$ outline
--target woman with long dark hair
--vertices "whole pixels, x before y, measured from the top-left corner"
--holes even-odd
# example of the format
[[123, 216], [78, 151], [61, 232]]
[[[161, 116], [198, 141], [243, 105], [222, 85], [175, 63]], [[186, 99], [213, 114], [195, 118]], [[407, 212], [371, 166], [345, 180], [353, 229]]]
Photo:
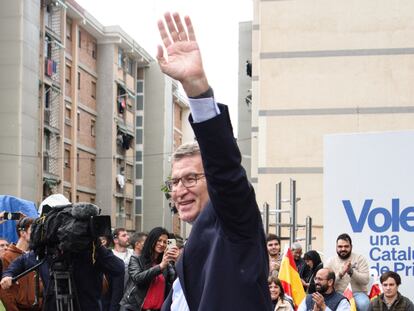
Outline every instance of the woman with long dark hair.
[[312, 250], [305, 253], [303, 258], [310, 269], [310, 274], [309, 272], [308, 276], [306, 280], [305, 279], [304, 288], [308, 290], [306, 292], [309, 294], [316, 292], [315, 281], [314, 283], [314, 278], [316, 274], [323, 266], [320, 256], [318, 252], [314, 250]]
[[293, 311], [293, 308], [291, 303], [285, 296], [284, 290], [280, 281], [278, 278], [274, 276], [270, 276], [268, 279], [269, 290], [270, 292], [272, 303], [272, 310], [275, 311]]
[[170, 290], [176, 276], [175, 270], [173, 264], [177, 259], [179, 252], [175, 245], [167, 250], [167, 242], [169, 235], [168, 231], [161, 227], [155, 227], [149, 234], [144, 244], [141, 256], [132, 255], [130, 261], [128, 268], [129, 277], [121, 304], [128, 310], [138, 311], [151, 310], [159, 310]]

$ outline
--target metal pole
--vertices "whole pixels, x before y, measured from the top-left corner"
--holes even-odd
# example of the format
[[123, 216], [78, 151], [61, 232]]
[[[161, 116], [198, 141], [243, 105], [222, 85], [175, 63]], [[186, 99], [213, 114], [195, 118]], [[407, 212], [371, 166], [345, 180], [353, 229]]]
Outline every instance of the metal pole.
[[266, 201], [263, 205], [263, 222], [265, 233], [268, 234], [269, 232], [269, 205]]
[[305, 251], [307, 252], [312, 249], [312, 218], [309, 216], [307, 216], [306, 219], [306, 238]]
[[297, 209], [296, 192], [296, 181], [292, 179], [290, 179], [290, 196], [291, 214], [290, 221], [291, 225], [290, 232], [290, 246], [292, 246], [296, 241], [297, 218], [297, 212], [296, 207]]
[[279, 211], [281, 210], [282, 200], [282, 183], [280, 182], [276, 184], [276, 198], [275, 211], [276, 209], [275, 218], [275, 225], [276, 235], [279, 237], [281, 237], [281, 225], [280, 227], [281, 221], [281, 213], [277, 211]]

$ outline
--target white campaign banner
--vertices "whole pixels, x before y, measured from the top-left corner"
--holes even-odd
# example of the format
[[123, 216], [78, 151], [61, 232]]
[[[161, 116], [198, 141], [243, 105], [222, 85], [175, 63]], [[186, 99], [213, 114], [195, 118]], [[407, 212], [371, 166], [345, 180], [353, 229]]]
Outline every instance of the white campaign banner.
[[380, 275], [389, 270], [399, 273], [402, 279], [400, 292], [414, 301], [414, 142], [414, 131], [325, 135], [324, 140], [324, 251], [325, 259], [336, 254], [336, 237], [342, 233], [348, 233], [353, 241], [353, 251], [364, 255], [369, 261], [371, 269]]

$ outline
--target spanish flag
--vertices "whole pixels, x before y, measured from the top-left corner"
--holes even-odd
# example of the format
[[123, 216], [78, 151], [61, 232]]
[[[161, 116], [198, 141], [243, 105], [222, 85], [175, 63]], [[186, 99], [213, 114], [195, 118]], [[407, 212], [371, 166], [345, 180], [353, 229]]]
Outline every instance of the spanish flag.
[[353, 311], [357, 311], [356, 304], [353, 295], [351, 284], [349, 283], [343, 294], [349, 301], [351, 306], [350, 310]]
[[369, 297], [371, 301], [374, 299], [383, 292], [382, 289], [382, 287], [379, 281], [377, 280], [372, 284], [371, 289], [369, 293]]
[[282, 259], [279, 272], [278, 277], [283, 287], [285, 294], [292, 299], [296, 310], [300, 304], [305, 297], [305, 292], [294, 260], [292, 252], [289, 247], [287, 248]]

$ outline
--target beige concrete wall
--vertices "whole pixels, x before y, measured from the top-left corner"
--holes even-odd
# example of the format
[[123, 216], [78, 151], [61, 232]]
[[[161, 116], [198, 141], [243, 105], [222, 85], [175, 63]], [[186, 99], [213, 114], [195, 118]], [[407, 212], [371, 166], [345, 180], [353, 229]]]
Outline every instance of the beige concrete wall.
[[[255, 139], [252, 140], [252, 176], [258, 175], [256, 187], [259, 206], [268, 201], [274, 209], [275, 199], [275, 183], [283, 181], [283, 199], [289, 199], [289, 178], [297, 179], [297, 196], [302, 198], [298, 205], [298, 222], [303, 224], [307, 215], [313, 217], [315, 241], [314, 248], [322, 249], [323, 201], [323, 136], [327, 134], [412, 129], [414, 125], [414, 89], [411, 84], [414, 79], [414, 3], [410, 1], [351, 1], [341, 2], [325, 0], [310, 1], [254, 1], [253, 42], [253, 92], [252, 127], [258, 126], [257, 150]], [[305, 235], [299, 231], [300, 237]], [[335, 236], [340, 232], [332, 232]]]

